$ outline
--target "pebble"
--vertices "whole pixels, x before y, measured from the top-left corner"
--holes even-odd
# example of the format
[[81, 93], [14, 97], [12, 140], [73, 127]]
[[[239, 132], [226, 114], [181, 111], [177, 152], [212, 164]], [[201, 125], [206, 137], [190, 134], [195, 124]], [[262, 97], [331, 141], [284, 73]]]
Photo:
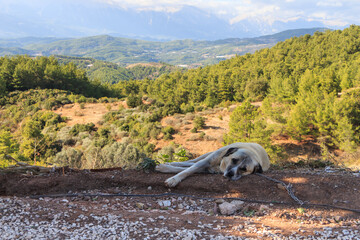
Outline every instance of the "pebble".
[[[202, 207], [203, 203], [199, 201], [177, 200], [158, 200], [163, 203], [178, 206], [180, 203], [193, 210], [178, 209], [177, 215], [171, 214], [176, 210], [150, 209], [153, 218], [144, 215], [131, 220], [115, 210], [120, 209], [124, 211], [133, 212], [134, 208], [139, 208], [141, 202], [128, 204], [115, 199], [111, 201], [99, 198], [97, 202], [83, 206], [76, 200], [61, 199], [31, 200], [17, 197], [0, 197], [0, 233], [1, 239], [128, 239], [213, 239], [217, 240], [228, 239], [343, 239], [352, 239], [359, 240], [359, 230], [360, 220], [347, 221], [346, 218], [340, 218], [342, 222], [347, 222], [346, 226], [337, 225], [333, 228], [327, 226], [311, 233], [303, 227], [299, 228], [287, 236], [283, 230], [257, 224], [262, 219], [241, 217], [245, 221], [234, 224], [228, 220], [240, 216], [222, 217], [213, 217], [212, 221], [205, 218], [209, 217]], [[244, 203], [234, 201], [230, 203], [224, 201], [219, 206], [226, 203], [238, 207], [243, 206]], [[171, 220], [180, 226], [172, 230], [166, 225]], [[237, 236], [241, 234], [247, 233], [252, 237]], [[178, 217], [185, 212], [186, 219]], [[93, 212], [98, 206], [101, 210]], [[144, 211], [137, 210], [137, 214]], [[103, 205], [107, 208], [102, 209]], [[127, 206], [126, 210], [122, 209]]]
[[158, 203], [159, 206], [162, 207], [170, 207], [171, 205], [171, 201], [169, 200], [159, 200]]

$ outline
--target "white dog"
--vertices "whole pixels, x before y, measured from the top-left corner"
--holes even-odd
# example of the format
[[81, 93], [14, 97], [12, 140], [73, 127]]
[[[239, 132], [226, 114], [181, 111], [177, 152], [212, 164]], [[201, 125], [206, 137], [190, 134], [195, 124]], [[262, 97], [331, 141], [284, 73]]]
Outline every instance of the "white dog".
[[268, 156], [264, 148], [258, 144], [254, 143], [234, 143], [221, 148], [213, 152], [207, 153], [195, 159], [182, 162], [174, 162], [163, 164], [159, 164], [156, 168], [157, 171], [165, 173], [179, 173], [174, 176], [166, 180], [165, 183], [168, 187], [174, 187], [184, 179], [194, 173], [204, 172], [213, 173], [223, 173], [224, 176], [232, 180], [237, 180], [241, 178], [241, 176], [251, 174], [256, 172], [261, 173], [269, 169], [270, 163]]

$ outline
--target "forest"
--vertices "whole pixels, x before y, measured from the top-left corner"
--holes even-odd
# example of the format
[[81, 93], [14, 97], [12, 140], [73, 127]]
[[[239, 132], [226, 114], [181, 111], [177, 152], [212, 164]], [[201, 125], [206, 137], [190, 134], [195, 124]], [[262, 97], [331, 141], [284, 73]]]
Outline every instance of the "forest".
[[54, 55], [60, 64], [67, 64], [71, 62], [75, 64], [79, 68], [85, 70], [88, 77], [90, 81], [99, 81], [102, 83], [108, 83], [112, 84], [117, 83], [120, 81], [149, 79], [154, 79], [165, 73], [170, 73], [174, 71], [181, 71], [185, 69], [164, 63], [141, 63], [127, 66], [124, 64], [119, 64], [98, 60], [93, 58], [73, 57], [66, 56]]
[[[229, 132], [225, 135], [223, 144], [241, 141], [248, 142], [257, 142], [265, 146], [273, 160], [282, 155], [283, 150], [272, 143], [278, 137], [286, 137], [300, 141], [304, 139], [311, 138], [320, 145], [324, 159], [328, 158], [332, 151], [355, 152], [359, 148], [360, 114], [360, 27], [353, 25], [343, 30], [329, 31], [292, 38], [279, 43], [273, 47], [229, 59], [213, 65], [190, 70], [165, 73], [154, 79], [120, 81], [114, 84], [102, 83], [100, 79], [90, 80], [84, 70], [79, 68], [73, 63], [61, 63], [54, 57], [40, 57], [34, 58], [26, 56], [6, 57], [0, 58], [0, 93], [1, 97], [0, 158], [4, 158], [2, 165], [13, 159], [28, 161], [48, 162], [85, 168], [121, 165], [129, 167], [149, 164], [157, 153], [148, 140], [160, 136], [170, 139], [175, 129], [161, 127], [159, 122], [163, 117], [177, 113], [199, 112], [203, 109], [242, 103], [232, 112], [229, 127]], [[70, 127], [66, 126], [65, 119], [49, 110], [68, 103], [103, 102], [116, 101], [120, 98], [124, 98], [132, 109], [120, 109], [106, 114], [103, 125], [99, 127], [89, 124], [81, 124]], [[144, 105], [141, 99], [151, 99], [151, 104]], [[114, 141], [121, 136], [128, 140], [121, 142]], [[254, 105], [253, 102], [261, 102], [260, 107]], [[119, 155], [124, 157], [118, 160]]]

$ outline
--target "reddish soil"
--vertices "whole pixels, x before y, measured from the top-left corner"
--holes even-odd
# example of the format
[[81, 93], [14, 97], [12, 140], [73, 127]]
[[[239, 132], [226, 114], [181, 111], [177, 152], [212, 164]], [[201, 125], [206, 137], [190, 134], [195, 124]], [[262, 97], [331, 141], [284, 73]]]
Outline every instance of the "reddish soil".
[[[86, 193], [137, 194], [150, 194], [173, 193], [191, 195], [196, 198], [179, 198], [179, 196], [162, 197], [128, 198], [123, 197], [95, 198], [83, 196], [71, 198], [71, 201], [76, 201], [78, 205], [87, 205], [100, 206], [106, 201], [111, 204], [120, 201], [127, 206], [118, 210], [121, 215], [130, 219], [143, 218], [156, 218], [167, 213], [171, 217], [166, 224], [171, 228], [188, 225], [188, 221], [212, 224], [216, 221], [220, 221], [223, 226], [221, 234], [229, 234], [237, 236], [257, 237], [254, 232], [239, 231], [236, 226], [243, 224], [258, 227], [266, 226], [286, 236], [296, 232], [307, 236], [317, 230], [321, 230], [325, 227], [338, 228], [345, 226], [350, 226], [355, 229], [359, 228], [359, 213], [337, 209], [318, 207], [303, 207], [304, 213], [299, 211], [300, 206], [291, 199], [285, 190], [273, 182], [256, 175], [246, 176], [237, 181], [228, 181], [220, 175], [198, 174], [191, 176], [183, 181], [175, 189], [168, 189], [164, 184], [165, 179], [173, 175], [152, 172], [148, 173], [132, 170], [112, 170], [101, 172], [92, 172], [87, 170], [77, 171], [69, 169], [44, 176], [29, 176], [17, 174], [0, 175], [0, 196], [17, 196], [22, 198], [34, 195], [43, 195], [77, 193], [86, 191]], [[355, 209], [360, 209], [359, 173], [347, 172], [342, 171], [328, 172], [305, 169], [301, 170], [270, 170], [266, 175], [291, 184], [297, 197], [304, 201], [317, 204], [325, 204]], [[232, 216], [223, 216], [217, 212], [215, 200], [198, 200], [202, 197], [221, 198], [238, 198], [261, 201], [273, 202], [273, 204], [266, 204], [266, 210], [261, 210], [262, 206], [258, 203], [245, 202], [244, 207]], [[198, 213], [195, 211], [190, 214], [185, 214], [186, 210], [178, 207], [183, 201], [190, 205], [199, 206], [203, 211]], [[156, 201], [170, 199], [173, 205], [170, 209], [159, 206]], [[145, 204], [145, 208], [140, 211], [136, 206], [139, 202]], [[93, 210], [81, 214], [89, 214], [98, 211], [96, 206]], [[49, 204], [49, 201], [39, 201], [34, 204]], [[35, 200], [24, 198], [32, 204]], [[59, 207], [56, 202], [53, 202], [55, 208]], [[220, 232], [213, 229], [214, 234]], [[290, 204], [277, 204], [281, 202]]]
[[53, 111], [63, 117], [67, 117], [67, 125], [72, 126], [76, 124], [80, 124], [93, 123], [97, 126], [99, 126], [102, 120], [104, 115], [108, 112], [112, 110], [118, 110], [121, 105], [127, 108], [126, 102], [116, 102], [112, 103], [88, 103], [84, 104], [82, 108], [79, 103], [71, 104], [67, 104]]

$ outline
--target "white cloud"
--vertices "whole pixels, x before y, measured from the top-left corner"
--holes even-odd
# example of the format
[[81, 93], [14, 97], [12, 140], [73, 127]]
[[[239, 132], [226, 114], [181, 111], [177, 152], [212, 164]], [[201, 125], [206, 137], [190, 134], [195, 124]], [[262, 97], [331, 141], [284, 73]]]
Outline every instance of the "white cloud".
[[174, 12], [178, 11], [184, 6], [194, 6], [228, 21], [233, 24], [240, 21], [251, 18], [265, 21], [270, 24], [277, 20], [284, 21], [289, 21], [301, 18], [310, 21], [319, 21], [330, 27], [333, 26], [344, 26], [348, 24], [360, 24], [360, 20], [357, 13], [360, 12], [360, 0], [94, 0], [100, 2], [104, 2], [124, 8], [130, 8], [142, 11], [149, 10], [165, 12]]
[[339, 7], [343, 6], [342, 2], [340, 1], [320, 1], [319, 3], [318, 1], [316, 5], [320, 7]]

